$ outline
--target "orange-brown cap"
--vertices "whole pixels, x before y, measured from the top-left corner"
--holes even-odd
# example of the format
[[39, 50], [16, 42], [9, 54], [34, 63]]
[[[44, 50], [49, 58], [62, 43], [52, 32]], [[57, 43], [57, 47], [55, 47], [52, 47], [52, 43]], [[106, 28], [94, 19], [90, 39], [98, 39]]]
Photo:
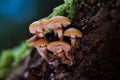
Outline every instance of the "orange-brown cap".
[[29, 29], [30, 33], [31, 33], [35, 34], [37, 29], [37, 27], [41, 26], [40, 25], [40, 22], [38, 21], [34, 21], [36, 22], [31, 23], [29, 27]]
[[35, 35], [28, 40], [26, 41], [30, 44], [33, 44], [40, 39], [39, 38], [39, 37]]
[[46, 46], [50, 43], [44, 38], [42, 38], [40, 39], [33, 44], [33, 46], [37, 47], [42, 46]]
[[45, 23], [48, 21], [43, 19], [42, 21], [36, 21], [31, 24], [30, 23], [29, 29], [30, 33], [36, 34], [42, 31], [43, 31], [43, 27], [45, 30], [46, 26]]
[[47, 25], [46, 24], [48, 20], [46, 19], [42, 19], [40, 22], [40, 26], [45, 30], [47, 30]]
[[47, 47], [48, 50], [53, 52], [57, 53], [58, 50], [63, 49], [65, 51], [63, 52], [68, 52], [70, 50], [70, 46], [67, 42], [61, 41], [56, 41], [49, 43], [49, 45]]
[[71, 37], [71, 35], [78, 37], [82, 37], [83, 35], [81, 31], [75, 28], [70, 28], [65, 31], [64, 32], [64, 36]]
[[[71, 24], [70, 18], [69, 20], [67, 17], [61, 16], [56, 16], [54, 17], [49, 20], [47, 20], [49, 21], [45, 24], [50, 25], [58, 23], [62, 26], [65, 27]], [[59, 27], [58, 25], [57, 27]]]

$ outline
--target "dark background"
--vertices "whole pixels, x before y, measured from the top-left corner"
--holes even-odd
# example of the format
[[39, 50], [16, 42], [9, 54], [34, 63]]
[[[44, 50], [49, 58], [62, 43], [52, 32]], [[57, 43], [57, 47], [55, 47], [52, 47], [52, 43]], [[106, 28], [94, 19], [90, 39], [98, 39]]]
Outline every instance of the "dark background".
[[41, 18], [48, 16], [52, 11], [54, 7], [58, 6], [58, 5], [63, 3], [63, 0], [0, 0], [0, 52], [2, 49], [6, 49], [11, 48], [16, 45], [20, 44], [22, 41], [27, 39], [31, 37], [33, 35], [31, 34], [30, 34], [28, 30], [29, 24], [33, 22], [34, 21], [39, 20]]

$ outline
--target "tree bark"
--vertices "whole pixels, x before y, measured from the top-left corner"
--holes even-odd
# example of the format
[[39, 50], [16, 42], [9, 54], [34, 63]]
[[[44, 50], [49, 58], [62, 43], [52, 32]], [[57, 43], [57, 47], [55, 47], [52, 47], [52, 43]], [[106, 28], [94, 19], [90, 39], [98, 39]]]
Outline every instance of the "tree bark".
[[[29, 64], [29, 68], [25, 69], [30, 73], [30, 76], [35, 76], [28, 79], [31, 80], [35, 80], [39, 79], [50, 80], [120, 80], [119, 73], [120, 75], [120, 0], [106, 0], [102, 2], [102, 6], [97, 6], [100, 0], [86, 0], [85, 3], [91, 7], [95, 7], [96, 8], [92, 9], [84, 5], [79, 4], [79, 7], [77, 8], [73, 24], [73, 26], [79, 29], [83, 32], [83, 38], [81, 39], [77, 39], [78, 43], [73, 51], [72, 51], [75, 57], [74, 62], [72, 66], [69, 66], [65, 64], [60, 64], [59, 67], [56, 67], [50, 66], [43, 60], [41, 60], [41, 59], [37, 52], [34, 52], [37, 50], [32, 50], [34, 51], [30, 53], [32, 54]], [[37, 65], [33, 65], [33, 63], [35, 64], [39, 64]]]

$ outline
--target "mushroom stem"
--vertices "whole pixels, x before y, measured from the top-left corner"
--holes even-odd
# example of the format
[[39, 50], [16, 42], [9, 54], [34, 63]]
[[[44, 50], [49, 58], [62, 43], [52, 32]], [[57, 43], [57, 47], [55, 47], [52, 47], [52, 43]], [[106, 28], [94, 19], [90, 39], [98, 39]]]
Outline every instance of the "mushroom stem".
[[36, 33], [40, 38], [45, 36], [43, 34], [43, 29], [39, 28], [37, 28]]
[[47, 52], [45, 47], [36, 47], [38, 52], [39, 52], [40, 56], [41, 54], [42, 59], [45, 59], [47, 62], [48, 60]]
[[76, 37], [73, 35], [72, 34], [70, 39], [71, 41], [71, 45], [72, 47], [75, 46]]
[[74, 56], [73, 54], [69, 52], [70, 53], [66, 52], [65, 55], [67, 59], [72, 60], [73, 60]]
[[63, 49], [59, 49], [57, 52], [57, 56], [60, 57], [62, 57], [64, 55], [65, 51]]
[[38, 36], [41, 37], [39, 38], [44, 37], [43, 33], [39, 33]]
[[62, 59], [62, 63], [64, 63], [70, 65], [71, 61], [72, 60], [67, 59], [65, 55], [65, 53], [62, 58], [60, 59]]
[[56, 39], [57, 35], [57, 33], [55, 29], [54, 31], [54, 41]]
[[59, 40], [63, 40], [63, 32], [62, 28], [58, 28], [57, 31], [58, 36]]

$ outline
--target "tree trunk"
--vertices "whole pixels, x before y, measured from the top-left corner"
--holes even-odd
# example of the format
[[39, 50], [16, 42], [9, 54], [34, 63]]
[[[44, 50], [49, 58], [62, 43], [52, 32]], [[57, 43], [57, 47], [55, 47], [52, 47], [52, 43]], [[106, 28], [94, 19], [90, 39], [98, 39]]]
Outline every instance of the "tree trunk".
[[75, 57], [75, 58], [72, 65], [70, 66], [65, 64], [61, 64], [57, 67], [50, 66], [48, 63], [41, 59], [39, 55], [36, 51], [36, 49], [33, 49], [32, 53], [31, 51], [31, 56], [30, 61], [28, 65], [29, 67], [25, 70], [30, 73], [30, 74], [27, 79], [28, 80], [38, 80], [36, 79], [43, 80], [41, 79], [46, 80], [120, 80], [119, 74], [120, 72], [120, 0], [107, 0], [103, 1], [99, 0], [86, 0], [85, 3], [86, 4], [77, 4], [79, 5], [77, 8], [73, 24], [73, 26], [79, 29], [83, 32], [83, 38], [76, 40], [81, 43], [76, 44], [75, 50], [74, 48], [73, 51], [72, 51]]

